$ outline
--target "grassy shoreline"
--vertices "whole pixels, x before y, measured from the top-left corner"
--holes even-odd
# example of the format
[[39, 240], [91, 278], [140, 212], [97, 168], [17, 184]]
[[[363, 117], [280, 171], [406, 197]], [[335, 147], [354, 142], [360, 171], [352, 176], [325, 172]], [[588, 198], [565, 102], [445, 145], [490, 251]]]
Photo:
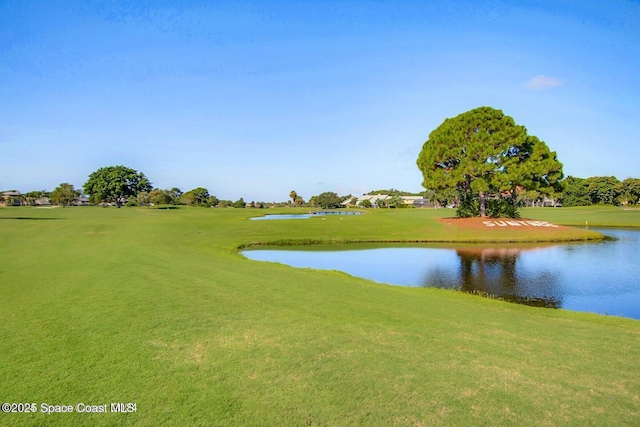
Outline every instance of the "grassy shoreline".
[[[291, 245], [353, 243], [446, 243], [450, 242], [471, 243], [512, 243], [598, 240], [604, 238], [600, 233], [571, 226], [556, 229], [501, 227], [468, 228], [456, 225], [454, 220], [451, 226], [436, 220], [455, 216], [455, 211], [450, 209], [429, 210], [407, 209], [397, 210], [380, 209], [368, 211], [365, 215], [349, 216], [332, 216], [295, 220], [255, 221], [262, 226], [257, 228], [252, 240], [244, 241], [235, 246], [239, 249], [263, 245]], [[304, 213], [308, 209], [277, 210], [269, 213], [292, 212]], [[526, 213], [534, 219], [538, 219], [534, 210]], [[265, 229], [273, 232], [265, 236], [259, 232]], [[253, 216], [260, 216], [262, 212], [254, 213]], [[279, 237], [273, 239], [274, 234]]]
[[[0, 414], [3, 425], [78, 424], [107, 425], [502, 425], [634, 425], [640, 415], [640, 322], [629, 319], [515, 305], [439, 289], [414, 289], [381, 285], [338, 272], [297, 269], [278, 264], [251, 262], [237, 253], [238, 245], [280, 239], [400, 240], [451, 233], [435, 218], [452, 212], [393, 210], [354, 217], [282, 221], [248, 221], [266, 211], [186, 208], [169, 210], [80, 208], [62, 209], [0, 208], [0, 341], [0, 376], [2, 401], [59, 404], [137, 402], [136, 414]], [[575, 215], [574, 226], [586, 215], [590, 225], [599, 218], [616, 217], [616, 210], [563, 211], [536, 209], [523, 211], [523, 216], [563, 224]], [[612, 219], [613, 224], [640, 224], [640, 211], [634, 219]], [[463, 230], [452, 235], [458, 242], [468, 236]]]

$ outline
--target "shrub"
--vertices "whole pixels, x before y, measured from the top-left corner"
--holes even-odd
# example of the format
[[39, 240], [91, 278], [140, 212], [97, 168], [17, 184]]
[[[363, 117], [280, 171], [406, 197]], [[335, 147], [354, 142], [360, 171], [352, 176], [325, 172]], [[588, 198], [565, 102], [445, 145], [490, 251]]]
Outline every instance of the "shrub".
[[456, 215], [463, 218], [479, 216], [480, 208], [480, 202], [479, 197], [472, 195], [474, 194], [467, 193], [461, 195], [460, 201], [460, 205], [456, 211]]
[[486, 212], [487, 216], [494, 218], [519, 218], [520, 216], [519, 212], [517, 211], [517, 207], [512, 204], [509, 200], [505, 199], [491, 199], [486, 201]]

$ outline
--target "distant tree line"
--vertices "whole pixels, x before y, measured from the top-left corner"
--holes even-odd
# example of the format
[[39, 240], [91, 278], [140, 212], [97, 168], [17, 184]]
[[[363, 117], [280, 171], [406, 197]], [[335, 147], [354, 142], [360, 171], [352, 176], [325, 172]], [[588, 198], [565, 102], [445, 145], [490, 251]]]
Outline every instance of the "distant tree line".
[[640, 178], [628, 178], [622, 181], [618, 180], [615, 176], [601, 177], [580, 178], [569, 176], [564, 181], [564, 190], [560, 198], [562, 205], [566, 207], [577, 206], [602, 205], [636, 205], [640, 204]]
[[44, 190], [40, 190], [38, 191], [32, 191], [27, 193], [21, 194], [16, 194], [15, 195], [16, 191], [9, 191], [5, 193], [11, 193], [4, 196], [3, 197], [4, 200], [0, 200], [10, 206], [34, 206], [40, 203], [38, 201], [50, 200], [51, 196], [51, 192]]
[[[113, 204], [119, 206], [142, 206], [181, 205], [207, 207], [259, 208], [293, 206], [298, 207], [319, 207], [325, 209], [341, 208], [346, 200], [357, 200], [353, 195], [340, 196], [334, 192], [325, 192], [311, 197], [307, 203], [294, 189], [289, 194], [289, 200], [282, 202], [245, 201], [241, 198], [235, 201], [221, 200], [210, 194], [206, 188], [200, 187], [184, 192], [175, 187], [168, 189], [153, 188], [151, 183], [143, 173], [123, 166], [112, 166], [99, 169], [90, 175], [83, 187], [84, 194], [89, 196], [88, 201], [92, 204]], [[603, 177], [579, 178], [570, 176], [564, 179], [556, 181], [552, 188], [548, 187], [527, 188], [517, 187], [509, 197], [516, 206], [538, 206], [547, 205], [550, 200], [552, 205], [573, 206], [606, 205], [640, 205], [640, 178], [628, 178], [623, 181], [618, 180], [615, 176]], [[45, 190], [33, 191], [23, 194], [14, 191], [6, 192], [0, 201], [7, 205], [15, 205], [32, 206], [49, 202], [54, 205], [67, 206], [79, 204], [82, 192], [69, 183], [61, 183], [52, 193]], [[423, 193], [411, 193], [391, 188], [387, 190], [376, 190], [366, 194], [371, 195], [385, 194], [392, 197], [376, 202], [377, 207], [404, 207], [402, 196], [421, 195], [444, 206], [462, 206], [479, 203], [478, 197], [459, 192], [454, 189], [427, 190]], [[493, 215], [500, 216], [499, 208], [506, 206], [498, 200], [484, 200]], [[360, 206], [365, 207], [371, 202], [365, 200]], [[464, 201], [464, 197], [475, 197]], [[504, 216], [509, 216], [512, 212], [506, 212]]]
[[289, 200], [283, 203], [255, 201], [247, 202], [242, 198], [235, 201], [219, 199], [215, 196], [210, 194], [206, 188], [201, 187], [195, 188], [183, 193], [179, 188], [165, 189], [153, 188], [150, 182], [143, 173], [134, 170], [123, 166], [112, 166], [99, 169], [90, 175], [88, 180], [83, 187], [84, 192], [89, 195], [91, 203], [104, 203], [129, 206], [169, 205], [182, 205], [206, 207], [262, 208], [280, 206], [299, 206], [322, 207], [327, 209], [342, 207], [341, 203], [352, 196], [339, 197], [336, 193], [326, 192], [311, 198], [307, 204], [293, 189], [289, 194]]
[[391, 188], [392, 189], [384, 190], [377, 190], [371, 191], [365, 194], [366, 195], [378, 195], [401, 196], [423, 196], [424, 192], [415, 193], [403, 191]]
[[44, 190], [30, 192], [22, 194], [16, 191], [12, 191], [6, 192], [0, 195], [0, 204], [4, 204], [8, 206], [30, 206], [53, 205], [57, 205], [65, 207], [80, 204], [81, 191], [75, 189], [74, 186], [68, 183], [62, 183], [52, 192]]
[[309, 206], [314, 207], [320, 207], [324, 209], [332, 209], [344, 207], [341, 203], [351, 198], [351, 195], [344, 196], [340, 196], [334, 192], [324, 192], [318, 195], [312, 196], [309, 200]]
[[[618, 206], [625, 205], [640, 205], [640, 178], [628, 178], [622, 181], [618, 180], [615, 176], [583, 178], [569, 176], [557, 183], [553, 191], [528, 190], [523, 188], [516, 188], [516, 202], [518, 207], [556, 206], [573, 207], [577, 206], [608, 205]], [[462, 203], [457, 192], [452, 192], [448, 194], [437, 194], [427, 191], [424, 198], [432, 197], [442, 206], [450, 206], [459, 207]], [[494, 201], [488, 199], [487, 204], [493, 205]]]

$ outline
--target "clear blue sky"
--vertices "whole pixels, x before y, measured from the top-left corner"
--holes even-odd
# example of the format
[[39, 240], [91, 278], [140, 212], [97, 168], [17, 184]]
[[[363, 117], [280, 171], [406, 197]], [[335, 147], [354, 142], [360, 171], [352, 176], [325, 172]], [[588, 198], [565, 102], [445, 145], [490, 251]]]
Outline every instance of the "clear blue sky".
[[103, 166], [123, 165], [142, 171], [156, 187], [188, 190], [202, 185], [219, 198], [272, 201], [286, 200], [293, 189], [306, 199], [325, 191], [357, 195], [384, 187], [421, 192], [422, 177], [415, 163], [424, 141], [444, 119], [482, 105], [501, 109], [556, 151], [567, 175], [640, 177], [640, 2], [623, 0], [597, 1], [277, 1], [46, 1], [0, 0], [0, 190], [51, 190], [64, 181], [81, 188], [90, 173]]

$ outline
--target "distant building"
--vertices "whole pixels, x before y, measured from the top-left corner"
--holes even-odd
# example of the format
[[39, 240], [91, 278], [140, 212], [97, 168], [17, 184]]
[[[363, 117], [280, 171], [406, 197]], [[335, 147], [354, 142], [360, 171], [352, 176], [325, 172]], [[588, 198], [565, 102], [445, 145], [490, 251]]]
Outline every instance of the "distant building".
[[37, 206], [51, 206], [52, 204], [52, 203], [49, 197], [42, 197], [34, 200], [34, 204]]
[[78, 206], [87, 206], [89, 205], [89, 201], [87, 197], [83, 195], [80, 195], [76, 200], [74, 204]]
[[[23, 194], [16, 190], [6, 191], [0, 192], [0, 206], [50, 206], [53, 204], [49, 196], [34, 197], [31, 193]], [[70, 204], [78, 206], [85, 206], [89, 205], [88, 197], [81, 195], [73, 202]]]
[[410, 204], [417, 208], [435, 208], [437, 207], [435, 203], [429, 200], [424, 198], [421, 196], [403, 196], [403, 200], [405, 201], [405, 204]]
[[8, 191], [4, 191], [0, 193], [0, 205], [5, 206], [21, 206], [21, 192], [14, 190], [10, 190]]
[[[379, 207], [379, 201], [386, 201], [392, 198], [392, 196], [385, 194], [377, 194], [373, 195], [364, 195], [360, 197], [346, 200], [341, 204], [346, 207], [350, 206], [357, 207], [362, 205], [365, 200], [369, 201], [373, 207]], [[401, 196], [402, 199], [405, 205], [411, 205], [418, 208], [434, 208], [436, 204], [420, 196]], [[356, 198], [355, 204], [351, 201]]]

